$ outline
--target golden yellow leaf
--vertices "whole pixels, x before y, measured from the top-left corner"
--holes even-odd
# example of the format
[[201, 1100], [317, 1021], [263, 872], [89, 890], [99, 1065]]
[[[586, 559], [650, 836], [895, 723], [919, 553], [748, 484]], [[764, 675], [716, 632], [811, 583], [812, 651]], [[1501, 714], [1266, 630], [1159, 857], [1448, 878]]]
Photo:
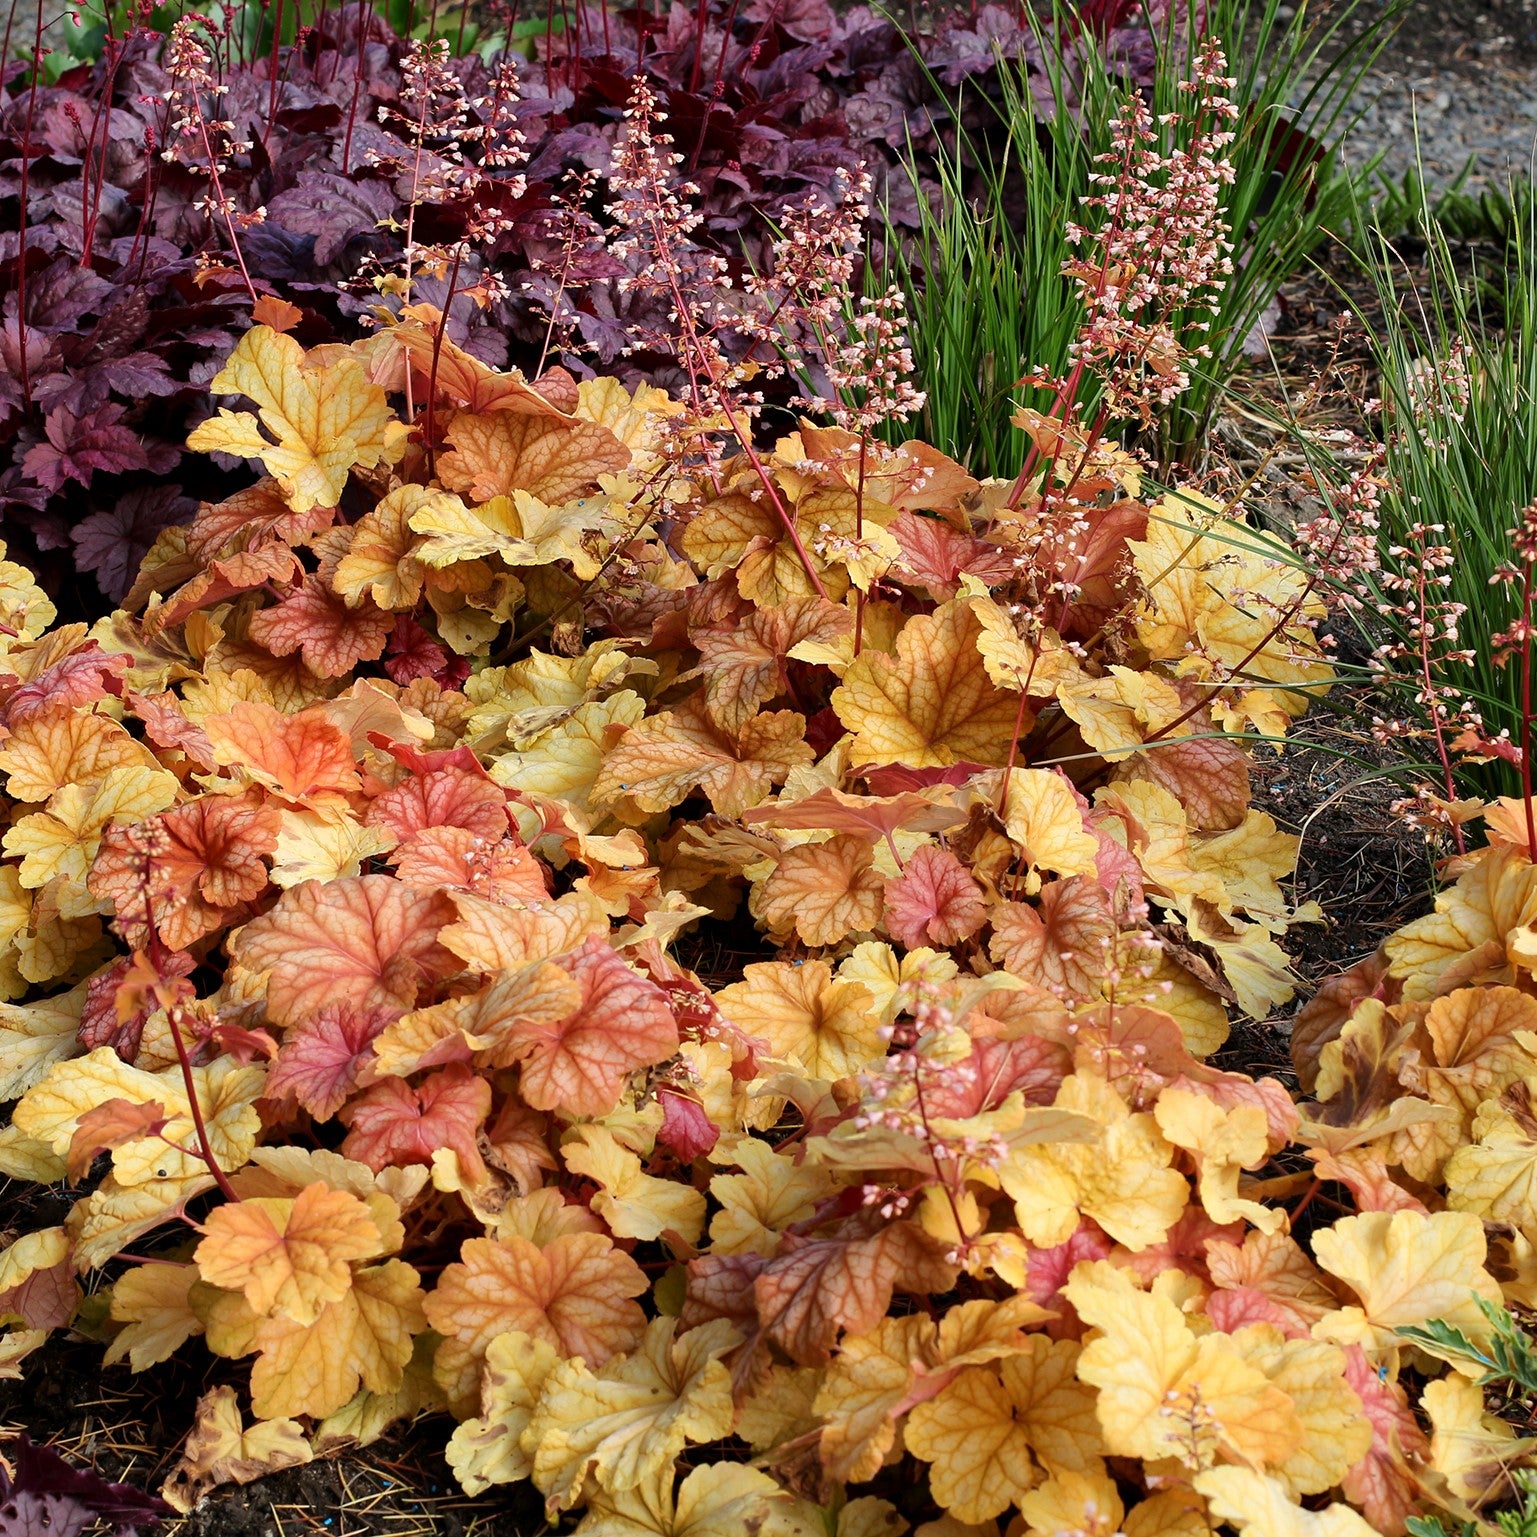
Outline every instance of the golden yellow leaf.
[[1292, 1502], [1281, 1482], [1245, 1467], [1220, 1467], [1198, 1474], [1193, 1481], [1197, 1490], [1206, 1496], [1215, 1517], [1231, 1523], [1244, 1537], [1378, 1537], [1372, 1526], [1347, 1505], [1332, 1504], [1317, 1512], [1309, 1511]]
[[1517, 1438], [1514, 1428], [1486, 1410], [1483, 1389], [1465, 1377], [1453, 1374], [1426, 1384], [1420, 1403], [1432, 1427], [1430, 1462], [1432, 1469], [1445, 1477], [1454, 1495], [1477, 1507], [1508, 1480], [1510, 1468], [1527, 1460], [1537, 1445], [1537, 1438]]
[[938, 1335], [932, 1320], [917, 1314], [904, 1317], [883, 1319], [870, 1332], [845, 1336], [816, 1393], [811, 1409], [822, 1425], [818, 1444], [823, 1464], [830, 1478], [860, 1482], [874, 1476], [894, 1444], [899, 1421], [895, 1411], [914, 1386], [916, 1369], [934, 1365]]
[[546, 1381], [561, 1358], [550, 1341], [515, 1330], [495, 1337], [487, 1348], [481, 1383], [481, 1414], [458, 1425], [447, 1446], [447, 1461], [466, 1492], [476, 1496], [492, 1485], [516, 1482], [533, 1476], [533, 1457], [520, 1445]]
[[312, 880], [329, 881], [360, 875], [365, 861], [394, 847], [395, 839], [385, 828], [365, 826], [350, 811], [330, 807], [317, 810], [284, 810], [280, 813], [271, 869], [272, 883], [286, 890]]
[[1039, 699], [1050, 698], [1058, 688], [1083, 677], [1082, 666], [1054, 630], [1046, 628], [1027, 637], [1021, 634], [1009, 612], [983, 591], [976, 577], [962, 576], [962, 593], [969, 601], [980, 628], [977, 643], [989, 676], [996, 685]]
[[281, 486], [295, 513], [337, 506], [352, 467], [372, 468], [387, 456], [395, 421], [382, 388], [369, 380], [360, 361], [347, 353], [331, 354], [322, 361], [307, 359], [297, 341], [259, 325], [247, 331], [209, 387], [213, 394], [242, 395], [256, 403], [260, 417], [221, 408], [217, 416], [200, 424], [187, 439], [191, 449], [260, 459]]
[[113, 768], [91, 785], [66, 784], [53, 794], [44, 810], [24, 816], [4, 835], [3, 846], [7, 854], [22, 856], [20, 875], [22, 885], [33, 890], [60, 875], [66, 879], [58, 897], [61, 917], [76, 918], [101, 910], [85, 888], [85, 877], [97, 853], [105, 829], [115, 821], [133, 822], [168, 808], [174, 801], [180, 785], [173, 774], [138, 765]]
[[706, 1206], [705, 1195], [686, 1184], [645, 1174], [638, 1155], [621, 1145], [607, 1128], [593, 1124], [574, 1128], [571, 1139], [562, 1146], [562, 1156], [569, 1170], [594, 1181], [601, 1187], [590, 1205], [617, 1237], [654, 1241], [670, 1230], [691, 1245], [696, 1244], [704, 1228]]
[[1190, 1196], [1187, 1179], [1172, 1167], [1174, 1152], [1150, 1114], [1130, 1111], [1118, 1093], [1102, 1079], [1085, 1072], [1067, 1077], [1054, 1100], [1055, 1108], [1084, 1116], [1103, 1127], [1102, 1135], [1089, 1142], [1054, 1142], [1015, 1148], [999, 1170], [999, 1180], [1014, 1202], [1020, 1228], [1031, 1242], [1045, 1247], [1068, 1241], [1083, 1216], [1090, 1216], [1112, 1236], [1135, 1252], [1160, 1242], [1181, 1215]]
[[1446, 1162], [1444, 1172], [1448, 1204], [1453, 1210], [1469, 1212], [1488, 1220], [1537, 1230], [1537, 1119], [1531, 1099], [1531, 1086], [1524, 1082], [1513, 1085], [1498, 1099], [1487, 1100], [1477, 1108], [1472, 1127], [1473, 1144], [1459, 1147]]
[[1402, 1344], [1393, 1331], [1399, 1326], [1439, 1319], [1478, 1338], [1488, 1331], [1476, 1298], [1501, 1305], [1500, 1287], [1484, 1268], [1487, 1248], [1482, 1222], [1468, 1212], [1372, 1211], [1342, 1219], [1312, 1236], [1313, 1251], [1321, 1267], [1354, 1290], [1361, 1304], [1332, 1312], [1315, 1326], [1314, 1334], [1343, 1344], [1358, 1343], [1371, 1352], [1390, 1352]]
[[460, 505], [458, 497], [438, 489], [408, 484], [393, 488], [353, 525], [350, 544], [332, 576], [332, 588], [354, 607], [368, 596], [381, 609], [400, 611], [412, 609], [421, 597], [425, 576], [423, 564], [415, 552], [421, 540], [409, 522], [415, 514]]
[[610, 743], [642, 720], [645, 702], [633, 691], [623, 690], [605, 699], [582, 702], [572, 713], [524, 747], [499, 754], [489, 766], [493, 781], [510, 788], [536, 792], [565, 802], [582, 812], [590, 811], [590, 799]]
[[214, 1187], [212, 1177], [205, 1172], [183, 1178], [156, 1179], [130, 1186], [121, 1185], [113, 1175], [108, 1175], [89, 1196], [77, 1202], [65, 1222], [71, 1235], [76, 1268], [81, 1271], [100, 1267], [147, 1232], [170, 1220], [186, 1202]]
[[1083, 816], [1069, 784], [1061, 775], [1048, 770], [1016, 769], [1010, 774], [1002, 808], [1008, 836], [1024, 851], [1031, 865], [1066, 877], [1094, 874], [1098, 842], [1085, 826]]
[[110, 1317], [125, 1324], [110, 1342], [104, 1359], [110, 1365], [127, 1357], [133, 1371], [139, 1372], [170, 1357], [187, 1339], [203, 1332], [203, 1323], [189, 1303], [189, 1290], [199, 1279], [196, 1267], [190, 1264], [153, 1264], [129, 1268], [111, 1287]]
[[1104, 1474], [1083, 1474], [1064, 1471], [1035, 1486], [1019, 1500], [1020, 1514], [1025, 1524], [1026, 1537], [1062, 1537], [1082, 1533], [1086, 1537], [1110, 1537], [1123, 1531], [1124, 1506], [1114, 1481]]
[[[163, 1137], [177, 1143], [195, 1145], [194, 1129], [182, 1077], [176, 1068], [154, 1074], [125, 1064], [110, 1047], [100, 1047], [85, 1056], [58, 1063], [13, 1109], [12, 1124], [61, 1155], [66, 1153], [82, 1114], [114, 1097], [135, 1104], [162, 1103], [168, 1118]], [[192, 1070], [211, 1148], [224, 1170], [238, 1169], [249, 1157], [262, 1122], [253, 1104], [266, 1077], [262, 1067], [242, 1067], [231, 1057]], [[160, 1135], [146, 1136], [119, 1145], [113, 1152], [114, 1175], [124, 1186], [183, 1179], [207, 1170], [200, 1158], [167, 1145]]]
[[1112, 665], [1104, 677], [1092, 678], [1084, 675], [1062, 682], [1055, 692], [1064, 714], [1078, 725], [1085, 741], [1100, 754], [1110, 759], [1141, 749], [1152, 735], [1169, 727], [1183, 715], [1186, 707], [1176, 689], [1156, 673]]
[[574, 413], [582, 419], [605, 427], [633, 453], [633, 467], [642, 472], [650, 467], [652, 454], [667, 420], [681, 414], [685, 409], [681, 402], [673, 400], [666, 390], [647, 384], [638, 384], [632, 393], [617, 379], [610, 376], [582, 380], [578, 386], [578, 402]]
[[[56, 607], [38, 584], [32, 572], [15, 562], [0, 559], [0, 647], [0, 654], [10, 653], [20, 644], [38, 639], [53, 625], [57, 615]], [[0, 557], [4, 554], [4, 545], [0, 543]]]
[[1438, 993], [1441, 976], [1453, 967], [1463, 970], [1471, 959], [1482, 959], [1477, 974], [1458, 977], [1461, 983], [1514, 981], [1506, 949], [1517, 931], [1537, 920], [1537, 865], [1532, 865], [1524, 849], [1492, 847], [1448, 889], [1437, 894], [1434, 912], [1402, 927], [1385, 942], [1391, 974], [1402, 979], [1407, 999], [1427, 999]]
[[[1321, 692], [1333, 676], [1304, 620], [1322, 617], [1322, 602], [1310, 593], [1309, 576], [1275, 537], [1222, 519], [1215, 503], [1187, 489], [1163, 497], [1149, 511], [1146, 539], [1127, 541], [1145, 595], [1136, 615], [1136, 635], [1155, 661], [1167, 661], [1196, 676], [1226, 676], [1228, 670], [1241, 670], [1245, 681], [1260, 678], [1292, 691], [1279, 695], [1292, 714], [1300, 714], [1312, 692]], [[1232, 594], [1242, 592], [1246, 600], [1235, 604]]]
[[794, 1515], [794, 1503], [767, 1474], [737, 1462], [713, 1462], [693, 1468], [674, 1491], [671, 1470], [662, 1470], [632, 1488], [613, 1492], [599, 1486], [590, 1497], [580, 1529], [588, 1537], [744, 1537], [809, 1537]]
[[29, 802], [45, 802], [57, 791], [70, 783], [87, 786], [101, 780], [113, 769], [158, 766], [150, 753], [119, 724], [101, 713], [53, 704], [17, 722], [0, 748], [0, 772], [8, 776], [7, 790], [12, 799]]
[[730, 1433], [734, 1415], [730, 1374], [720, 1358], [741, 1341], [732, 1325], [720, 1320], [680, 1333], [675, 1318], [652, 1321], [637, 1352], [592, 1373], [581, 1359], [560, 1363], [550, 1374], [523, 1439], [534, 1455], [534, 1478], [552, 1513], [575, 1504], [590, 1473], [609, 1492], [633, 1489], [670, 1467], [686, 1444], [713, 1441]]
[[1052, 1340], [1042, 1334], [1032, 1334], [1001, 1358], [999, 1370], [1017, 1421], [1026, 1428], [1033, 1453], [1049, 1473], [1096, 1473], [1102, 1469], [1103, 1445], [1098, 1424], [1095, 1393], [1077, 1378], [1081, 1347], [1073, 1340]]
[[1286, 1460], [1268, 1469], [1295, 1496], [1318, 1494], [1335, 1487], [1370, 1452], [1373, 1442], [1372, 1424], [1346, 1376], [1346, 1359], [1341, 1349], [1324, 1341], [1286, 1338], [1278, 1327], [1254, 1323], [1229, 1336], [1245, 1360], [1260, 1369], [1276, 1387], [1287, 1394], [1304, 1431], [1299, 1446]]
[[276, 1419], [244, 1429], [233, 1386], [221, 1386], [200, 1397], [181, 1458], [162, 1487], [162, 1495], [175, 1510], [188, 1513], [210, 1490], [228, 1483], [244, 1484], [289, 1467], [309, 1463], [313, 1454], [302, 1428], [291, 1418]]
[[44, 1078], [53, 1066], [78, 1051], [78, 1030], [87, 988], [83, 983], [67, 992], [26, 1005], [0, 1004], [0, 1101], [7, 1102], [18, 1099]]
[[809, 1159], [799, 1162], [790, 1156], [776, 1152], [770, 1144], [756, 1137], [741, 1137], [730, 1148], [730, 1161], [743, 1172], [717, 1174], [710, 1181], [709, 1189], [721, 1208], [710, 1220], [710, 1247], [713, 1254], [757, 1253], [769, 1258], [776, 1251], [780, 1234], [792, 1224], [807, 1219], [831, 1189], [831, 1177], [824, 1167]]
[[963, 760], [997, 765], [1006, 761], [1014, 737], [1019, 704], [1013, 695], [996, 687], [988, 675], [978, 644], [981, 628], [967, 600], [956, 599], [929, 614], [910, 617], [897, 638], [895, 655], [867, 650], [856, 657], [832, 695], [831, 703], [844, 727], [856, 734], [850, 753], [856, 763], [901, 763], [913, 767], [942, 767]]
[[1199, 1195], [1209, 1217], [1218, 1224], [1246, 1221], [1264, 1233], [1278, 1232], [1286, 1223], [1286, 1213], [1238, 1196], [1241, 1171], [1259, 1169], [1269, 1160], [1268, 1123], [1264, 1109], [1257, 1104], [1237, 1105], [1225, 1109], [1205, 1094], [1169, 1087], [1160, 1093], [1153, 1115], [1167, 1141], [1193, 1155], [1197, 1166]]
[[1197, 1337], [1173, 1301], [1160, 1293], [1140, 1291], [1133, 1276], [1102, 1260], [1076, 1267], [1064, 1289], [1083, 1321], [1100, 1332], [1084, 1347], [1078, 1366], [1079, 1379], [1099, 1389], [1097, 1412], [1107, 1452], [1155, 1461], [1175, 1456], [1193, 1471], [1211, 1464], [1221, 1450], [1260, 1466], [1283, 1464], [1299, 1447], [1304, 1431], [1288, 1396], [1268, 1381], [1264, 1371], [1244, 1360], [1231, 1338], [1218, 1332]]
[[754, 963], [743, 967], [743, 981], [729, 985], [714, 996], [724, 1016], [748, 1035], [767, 1041], [771, 1053], [790, 1062], [815, 1079], [836, 1080], [861, 1071], [886, 1053], [868, 991], [858, 983], [834, 980], [830, 965], [815, 959], [798, 965], [781, 962]]
[[1028, 1428], [1016, 1418], [1012, 1396], [994, 1373], [982, 1368], [967, 1368], [941, 1390], [936, 1397], [916, 1406], [907, 1420], [906, 1445], [913, 1454], [930, 1463], [930, 1486], [936, 1502], [965, 1523], [984, 1521], [1015, 1505], [1036, 1481], [1037, 1469], [1031, 1457]]
[[341, 1298], [324, 1306], [312, 1326], [279, 1316], [259, 1322], [254, 1334], [258, 1354], [251, 1373], [252, 1408], [261, 1419], [303, 1414], [318, 1418], [334, 1413], [350, 1401], [361, 1386], [380, 1394], [398, 1389], [413, 1352], [413, 1337], [425, 1328], [419, 1275], [413, 1267], [397, 1259], [380, 1265], [358, 1270]]

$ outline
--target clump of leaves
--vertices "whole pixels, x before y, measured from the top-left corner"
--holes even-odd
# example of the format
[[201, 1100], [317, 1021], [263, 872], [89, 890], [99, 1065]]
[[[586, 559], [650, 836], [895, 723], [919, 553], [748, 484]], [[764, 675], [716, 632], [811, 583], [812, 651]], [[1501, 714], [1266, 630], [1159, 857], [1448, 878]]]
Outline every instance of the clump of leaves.
[[[381, 303], [394, 312], [413, 294], [447, 312], [451, 338], [483, 361], [541, 372], [546, 353], [581, 372], [624, 364], [627, 381], [680, 382], [673, 360], [635, 347], [635, 331], [663, 329], [669, 305], [626, 288], [627, 265], [609, 251], [601, 177], [611, 163], [633, 77], [643, 77], [675, 121], [683, 172], [699, 189], [695, 247], [741, 275], [766, 267], [768, 229], [814, 190], [830, 200], [862, 158], [881, 168], [944, 115], [933, 83], [891, 21], [858, 5], [836, 16], [826, 4], [727, 7], [722, 1], [676, 14], [661, 33], [650, 15], [578, 11], [542, 41], [546, 58], [446, 58], [447, 42], [405, 44], [367, 4], [317, 16], [296, 40], [253, 49], [242, 30], [186, 19], [167, 38], [145, 29], [107, 37], [100, 57], [52, 79], [12, 66], [0, 95], [0, 155], [12, 168], [0, 189], [8, 246], [0, 247], [0, 304], [7, 341], [0, 359], [0, 532], [74, 612], [98, 612], [93, 596], [74, 591], [83, 573], [117, 602], [154, 535], [232, 485], [215, 464], [183, 453], [184, 438], [202, 412], [207, 383], [263, 293], [299, 306], [305, 341], [351, 340]], [[991, 5], [918, 41], [948, 86], [1031, 47], [1015, 13]], [[1142, 19], [1117, 6], [1100, 19], [1132, 74], [1151, 63]]]
[[[191, 1343], [251, 1365], [246, 1394], [210, 1393], [166, 1494], [178, 1504], [433, 1408], [456, 1418], [448, 1456], [466, 1490], [531, 1478], [553, 1515], [580, 1508], [590, 1529], [900, 1527], [907, 1514], [1050, 1532], [1132, 1520], [1150, 1530], [1403, 1531], [1426, 1452], [1398, 1366], [1398, 1326], [1440, 1318], [1474, 1332], [1501, 1291], [1478, 1216], [1426, 1209], [1389, 1169], [1433, 1182], [1448, 1099], [1524, 1064], [1512, 987], [1452, 992], [1467, 1045], [1418, 1052], [1425, 1115], [1386, 1105], [1377, 1078], [1415, 1054], [1351, 1057], [1301, 1111], [1281, 1083], [1210, 1067], [1232, 1007], [1261, 1017], [1291, 994], [1283, 950], [1295, 841], [1249, 805], [1246, 759], [1221, 722], [1284, 726], [1328, 680], [1295, 564], [1190, 492], [1144, 501], [1134, 461], [1043, 418], [1038, 469], [1017, 485], [980, 483], [933, 450], [803, 421], [767, 455], [745, 449], [703, 402], [552, 372], [536, 383], [476, 360], [424, 306], [362, 343], [310, 349], [268, 325], [248, 330], [212, 384], [230, 403], [196, 429], [190, 447], [258, 461], [267, 476], [159, 536], [122, 609], [92, 628], [65, 624], [20, 568], [5, 569], [6, 949], [1, 1167], [10, 1177], [86, 1182], [67, 1218], [0, 1253], [13, 1358], [76, 1316], [79, 1275], [106, 1272], [111, 1360], [142, 1371]], [[1299, 1152], [1361, 1207], [1300, 1244], [1279, 1201], [1308, 1185], [1273, 1160]], [[726, 921], [758, 929], [763, 956], [722, 979], [689, 964]]]

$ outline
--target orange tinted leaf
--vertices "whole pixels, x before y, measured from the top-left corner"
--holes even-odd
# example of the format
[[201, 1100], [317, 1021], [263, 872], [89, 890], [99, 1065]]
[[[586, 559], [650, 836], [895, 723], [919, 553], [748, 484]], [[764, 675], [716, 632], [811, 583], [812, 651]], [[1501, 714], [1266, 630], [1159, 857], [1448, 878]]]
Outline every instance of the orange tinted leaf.
[[801, 597], [771, 609], [753, 609], [736, 625], [694, 633], [693, 638], [699, 649], [705, 684], [705, 708], [710, 718], [726, 732], [739, 732], [760, 708], [785, 690], [787, 661], [793, 647], [808, 640], [829, 646], [852, 630], [853, 621], [848, 609], [817, 597]]
[[353, 1194], [318, 1183], [304, 1187], [294, 1199], [250, 1198], [216, 1207], [203, 1224], [204, 1236], [193, 1257], [204, 1280], [225, 1290], [241, 1291], [254, 1312], [263, 1316], [276, 1312], [303, 1324], [313, 1324], [326, 1304], [338, 1301], [352, 1285], [350, 1262], [376, 1256], [381, 1246], [379, 1229], [367, 1206]]
[[1006, 760], [1019, 718], [1019, 702], [1012, 694], [993, 686], [978, 648], [980, 626], [968, 603], [958, 598], [931, 614], [910, 617], [897, 638], [895, 655], [867, 649], [858, 656], [832, 694], [832, 705], [844, 727], [854, 732], [853, 760], [865, 764], [901, 763], [914, 767], [941, 767], [965, 760], [999, 765]]
[[406, 886], [388, 876], [372, 875], [325, 882], [311, 881], [285, 892], [272, 911], [246, 925], [232, 944], [237, 960], [251, 971], [268, 972], [267, 1013], [277, 1024], [292, 1024], [328, 1003], [349, 1004], [360, 1010], [412, 1007], [419, 989], [454, 972], [458, 963], [437, 942], [437, 931], [455, 915], [443, 894]]
[[301, 321], [303, 311], [287, 300], [271, 294], [261, 294], [251, 308], [253, 321], [278, 333], [287, 333]]
[[[276, 809], [247, 797], [208, 797], [188, 803], [153, 819], [159, 835], [153, 857], [156, 886], [155, 914], [161, 939], [170, 949], [181, 950], [233, 919], [235, 909], [258, 898], [270, 884], [264, 859], [275, 847], [279, 819]], [[135, 841], [108, 833], [90, 873], [89, 888], [95, 897], [113, 902], [121, 921], [141, 895], [142, 858]]]
[[758, 895], [757, 911], [776, 933], [786, 934], [793, 930], [808, 944], [818, 946], [834, 945], [852, 932], [874, 930], [882, 916], [884, 879], [874, 868], [872, 847], [858, 835], [841, 834], [824, 843], [800, 845], [785, 851]]
[[0, 772], [8, 776], [7, 792], [15, 801], [44, 802], [57, 790], [68, 783], [88, 784], [103, 778], [115, 767], [153, 766], [148, 753], [124, 728], [106, 716], [55, 704], [18, 723], [0, 748]]
[[393, 1165], [430, 1164], [437, 1148], [452, 1149], [458, 1156], [461, 1169], [474, 1180], [485, 1172], [475, 1138], [491, 1107], [491, 1085], [461, 1064], [455, 1064], [429, 1075], [414, 1088], [398, 1077], [381, 1080], [341, 1110], [341, 1119], [350, 1128], [342, 1152], [378, 1170]]
[[402, 841], [417, 832], [428, 828], [459, 827], [494, 845], [508, 833], [508, 821], [505, 792], [483, 775], [454, 768], [448, 768], [412, 775], [373, 801], [364, 820], [370, 827], [382, 827]]
[[665, 1061], [679, 1049], [678, 1028], [665, 994], [656, 985], [632, 970], [602, 937], [592, 935], [565, 967], [581, 988], [582, 1002], [572, 1014], [552, 1023], [518, 1019], [505, 1031], [505, 1053], [522, 1062], [520, 1086], [524, 1099], [537, 1110], [559, 1110], [572, 1115], [605, 1115], [615, 1107], [626, 1078], [637, 1070]]
[[[508, 412], [571, 421], [570, 416], [543, 393], [544, 379], [537, 388], [516, 371], [499, 373], [442, 334], [437, 318], [424, 313], [430, 306], [410, 306], [414, 318], [390, 326], [365, 344], [373, 377], [390, 389], [406, 389], [406, 368], [412, 371], [416, 400], [426, 399], [430, 383], [435, 385], [438, 397], [478, 413]], [[559, 380], [551, 376], [548, 386], [552, 391]]]
[[261, 610], [251, 617], [250, 638], [279, 657], [299, 652], [306, 667], [323, 677], [343, 677], [362, 661], [379, 659], [394, 627], [394, 615], [381, 610], [367, 597], [352, 608], [316, 575], [310, 574], [275, 607]]
[[753, 717], [737, 736], [726, 735], [712, 725], [697, 694], [672, 711], [648, 717], [626, 731], [606, 758], [591, 793], [595, 803], [603, 804], [625, 795], [644, 811], [662, 811], [686, 798], [697, 787], [721, 814], [734, 817], [761, 801], [798, 766], [809, 765], [815, 755], [803, 739], [805, 718], [796, 711], [766, 712]]
[[139, 1102], [122, 1099], [110, 1099], [86, 1111], [78, 1120], [66, 1156], [66, 1166], [71, 1181], [77, 1181], [85, 1175], [98, 1152], [116, 1148], [159, 1130], [169, 1119], [165, 1107], [157, 1101]]
[[469, 891], [497, 903], [543, 902], [549, 895], [545, 869], [527, 848], [504, 837], [487, 849], [483, 838], [463, 826], [436, 826], [409, 835], [390, 855], [398, 879], [411, 886], [445, 886]]
[[828, 1238], [804, 1238], [788, 1235], [782, 1240], [780, 1255], [766, 1264], [752, 1286], [757, 1309], [766, 1331], [794, 1360], [806, 1364], [825, 1363], [841, 1331], [860, 1334], [873, 1330], [887, 1311], [894, 1289], [922, 1293], [947, 1291], [954, 1281], [956, 1269], [943, 1259], [943, 1246], [915, 1225], [901, 1221], [887, 1223], [873, 1214], [852, 1220], [839, 1235]]
[[1235, 829], [1243, 823], [1249, 808], [1251, 790], [1247, 756], [1242, 743], [1216, 735], [1198, 735], [1160, 742], [1117, 769], [1114, 779], [1148, 779], [1173, 793], [1184, 807], [1194, 828], [1210, 831]]
[[649, 1288], [645, 1275], [629, 1256], [616, 1249], [606, 1233], [562, 1233], [540, 1246], [520, 1236], [472, 1239], [463, 1244], [461, 1261], [447, 1266], [426, 1305], [429, 1323], [441, 1333], [465, 1344], [480, 1357], [493, 1338], [514, 1329], [551, 1343], [565, 1356], [581, 1356], [594, 1368], [636, 1346], [644, 1330], [645, 1316], [634, 1300]]
[[209, 716], [203, 724], [219, 763], [240, 769], [252, 780], [293, 804], [314, 806], [339, 803], [342, 797], [362, 787], [347, 734], [316, 712], [306, 711], [290, 717], [261, 702], [241, 701], [227, 713]]
[[552, 505], [572, 500], [594, 489], [600, 475], [622, 471], [630, 462], [631, 452], [606, 428], [596, 423], [556, 419], [496, 410], [488, 414], [457, 413], [445, 434], [453, 450], [438, 457], [437, 468], [442, 484], [482, 503], [523, 490]]
[[855, 795], [824, 786], [802, 799], [790, 801], [782, 799], [744, 811], [740, 819], [749, 825], [789, 829], [807, 829], [860, 834], [872, 842], [890, 838], [896, 831], [932, 832], [950, 828], [965, 820], [964, 814], [952, 805], [941, 804], [914, 790], [886, 796]]
[[284, 583], [298, 579], [303, 569], [294, 551], [285, 544], [269, 542], [250, 549], [210, 560], [206, 568], [189, 580], [164, 603], [146, 614], [145, 629], [152, 636], [184, 622], [197, 611], [274, 582]]
[[999, 904], [991, 914], [993, 930], [988, 953], [1010, 972], [1062, 996], [1087, 1000], [1098, 997], [1106, 963], [1107, 947], [1119, 928], [1104, 889], [1093, 877], [1075, 876], [1043, 884], [1037, 907], [1014, 902]]

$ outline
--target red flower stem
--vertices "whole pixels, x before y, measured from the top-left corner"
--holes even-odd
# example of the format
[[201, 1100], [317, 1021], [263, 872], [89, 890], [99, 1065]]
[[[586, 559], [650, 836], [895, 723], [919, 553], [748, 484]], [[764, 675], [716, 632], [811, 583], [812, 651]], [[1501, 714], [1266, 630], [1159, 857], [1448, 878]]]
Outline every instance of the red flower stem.
[[1534, 743], [1532, 626], [1534, 561], [1527, 560], [1524, 571], [1521, 632], [1522, 640], [1522, 660], [1521, 773], [1528, 852], [1530, 858], [1537, 864], [1537, 816], [1533, 803], [1533, 769], [1532, 764]]

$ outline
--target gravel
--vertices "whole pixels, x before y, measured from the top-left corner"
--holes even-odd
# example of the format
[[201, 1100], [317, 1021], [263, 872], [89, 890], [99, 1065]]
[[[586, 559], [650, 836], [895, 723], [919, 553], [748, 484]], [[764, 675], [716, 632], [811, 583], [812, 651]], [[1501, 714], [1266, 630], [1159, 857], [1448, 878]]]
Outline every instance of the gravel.
[[[1469, 186], [1503, 183], [1512, 175], [1531, 171], [1537, 150], [1537, 0], [1413, 0], [1403, 24], [1367, 76], [1361, 94], [1369, 104], [1347, 140], [1347, 154], [1358, 163], [1382, 151], [1382, 174], [1399, 180], [1416, 162], [1416, 145], [1428, 181], [1442, 184], [1455, 179], [1472, 160]], [[1379, 12], [1384, 0], [1366, 0], [1364, 12]]]

